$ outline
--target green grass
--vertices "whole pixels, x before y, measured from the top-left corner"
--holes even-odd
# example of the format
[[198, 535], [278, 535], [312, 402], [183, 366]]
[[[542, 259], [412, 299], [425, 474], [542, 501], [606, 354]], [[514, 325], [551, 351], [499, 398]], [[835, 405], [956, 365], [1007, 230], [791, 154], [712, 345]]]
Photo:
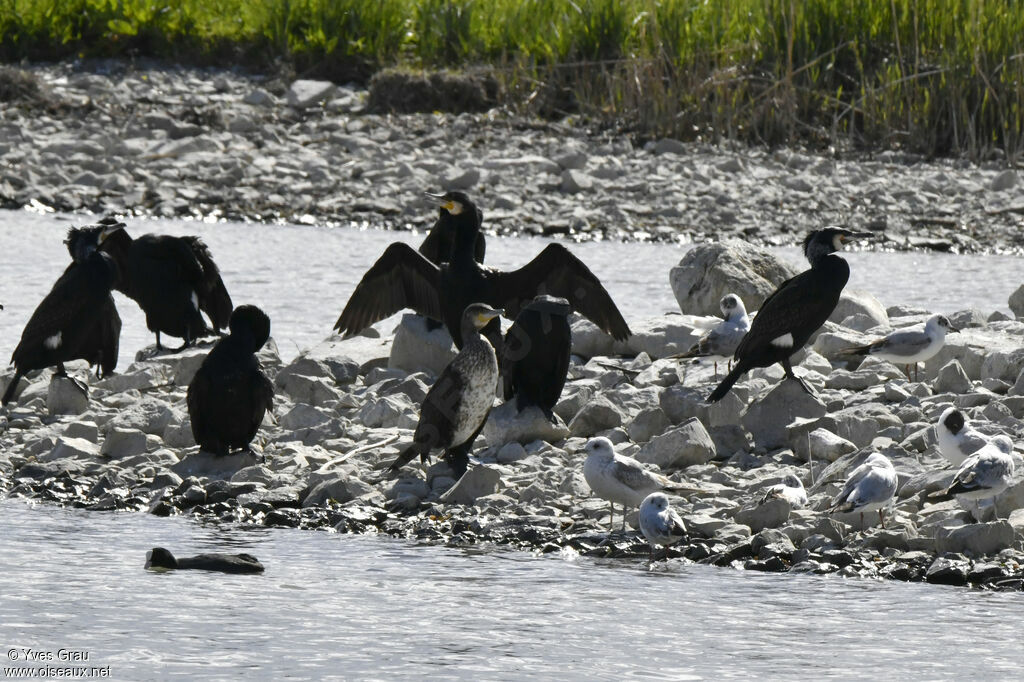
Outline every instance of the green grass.
[[339, 79], [366, 78], [380, 67], [443, 68], [490, 66], [506, 84], [512, 106], [546, 99], [535, 95], [551, 90], [572, 95], [556, 100], [589, 118], [618, 125], [647, 136], [673, 135], [684, 139], [733, 140], [772, 145], [792, 143], [902, 149], [936, 155], [961, 154], [980, 159], [999, 151], [1016, 160], [1024, 149], [1024, 7], [1016, 0], [299, 0], [0, 0], [0, 61], [50, 60], [74, 57], [147, 56], [205, 64], [247, 64], [258, 70], [289, 63], [298, 72]]

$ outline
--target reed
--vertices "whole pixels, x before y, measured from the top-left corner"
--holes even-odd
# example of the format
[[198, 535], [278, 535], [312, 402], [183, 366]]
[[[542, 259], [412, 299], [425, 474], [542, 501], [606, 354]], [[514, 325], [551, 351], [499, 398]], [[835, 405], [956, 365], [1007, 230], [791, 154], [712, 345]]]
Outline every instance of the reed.
[[[1003, 154], [1015, 161], [1024, 149], [1024, 6], [1011, 0], [730, 0], [225, 0], [0, 0], [0, 60], [149, 56], [201, 64], [250, 65], [258, 70], [285, 63], [304, 73], [340, 78], [365, 78], [381, 67], [439, 68], [490, 67], [506, 83], [511, 105], [528, 108], [544, 100], [547, 112], [577, 114], [648, 136], [671, 135], [687, 139], [734, 140], [752, 143], [900, 149], [934, 155], [961, 154], [980, 159]], [[558, 97], [529, 97], [539, 92], [560, 93]]]

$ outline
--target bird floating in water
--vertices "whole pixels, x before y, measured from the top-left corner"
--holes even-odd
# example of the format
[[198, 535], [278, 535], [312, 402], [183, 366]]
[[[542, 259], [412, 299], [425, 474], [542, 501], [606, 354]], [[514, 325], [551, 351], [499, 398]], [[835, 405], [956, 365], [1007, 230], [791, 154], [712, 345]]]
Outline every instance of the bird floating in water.
[[944, 315], [934, 315], [925, 322], [923, 330], [901, 330], [892, 332], [883, 338], [868, 344], [843, 350], [842, 353], [848, 355], [870, 355], [897, 364], [903, 364], [908, 381], [910, 380], [910, 366], [914, 367], [914, 381], [918, 376], [918, 363], [927, 361], [943, 348], [947, 333], [957, 333], [961, 330], [954, 327]]
[[[101, 227], [96, 236], [97, 246], [114, 258], [122, 275], [117, 289], [137, 302], [145, 314], [147, 328], [156, 334], [156, 350], [162, 350], [161, 333], [183, 338], [184, 343], [179, 350], [186, 348], [199, 338], [228, 326], [232, 308], [232, 301], [210, 252], [201, 239], [195, 236], [173, 236], [146, 234], [134, 239], [126, 231], [126, 225], [112, 218], [106, 218], [98, 223]], [[202, 313], [209, 316], [212, 328], [205, 323]]]
[[851, 472], [844, 486], [835, 499], [829, 511], [847, 513], [859, 512], [862, 528], [864, 513], [877, 510], [882, 528], [885, 528], [884, 517], [884, 509], [891, 503], [898, 486], [898, 477], [895, 469], [890, 460], [882, 454], [875, 452], [869, 455], [865, 461]]
[[168, 549], [156, 547], [148, 551], [145, 565], [145, 569], [194, 569], [236, 574], [264, 573], [265, 568], [255, 556], [246, 553], [232, 554], [209, 553], [188, 557], [176, 558]]
[[[457, 347], [461, 348], [461, 316], [466, 307], [475, 302], [481, 302], [503, 310], [513, 320], [525, 304], [541, 293], [567, 299], [573, 309], [619, 340], [629, 338], [629, 328], [608, 293], [586, 265], [560, 244], [552, 243], [530, 262], [517, 270], [503, 271], [482, 266], [474, 257], [480, 222], [477, 206], [462, 192], [449, 192], [437, 198], [442, 210], [448, 213], [455, 230], [450, 262], [436, 265], [406, 244], [394, 242], [365, 274], [353, 292], [334, 327], [344, 336], [350, 336], [403, 309], [410, 308], [422, 315], [444, 322]], [[496, 321], [484, 332], [496, 348], [501, 343], [500, 324]]]
[[660, 492], [654, 492], [647, 496], [640, 505], [638, 518], [641, 531], [650, 546], [649, 563], [653, 563], [655, 546], [659, 545], [667, 548], [671, 545], [686, 537], [687, 532], [683, 521], [676, 511], [672, 508], [666, 495]]
[[502, 312], [482, 303], [474, 303], [467, 306], [462, 316], [461, 351], [445, 368], [429, 390], [421, 406], [419, 421], [414, 433], [413, 444], [406, 448], [390, 466], [389, 471], [396, 471], [418, 455], [423, 462], [427, 462], [433, 449], [443, 449], [445, 459], [458, 477], [467, 472], [468, 455], [477, 436], [482, 429], [495, 398], [498, 378], [497, 356], [494, 347], [480, 332]]
[[192, 432], [196, 442], [205, 451], [222, 456], [227, 455], [233, 450], [248, 450], [262, 422], [266, 412], [272, 409], [274, 389], [255, 355], [269, 339], [270, 321], [267, 315], [255, 305], [241, 305], [232, 312], [229, 324], [230, 334], [219, 340], [203, 361], [189, 385], [186, 397]]
[[794, 380], [810, 395], [811, 391], [794, 373], [789, 358], [807, 343], [813, 333], [819, 329], [832, 313], [849, 278], [850, 271], [847, 262], [834, 253], [852, 240], [869, 237], [872, 233], [857, 233], [844, 229], [832, 227], [812, 232], [804, 239], [803, 250], [812, 267], [782, 283], [764, 302], [735, 353], [736, 365], [708, 398], [708, 402], [716, 402], [722, 399], [740, 377], [752, 368], [769, 366], [777, 362], [781, 364], [787, 378]]

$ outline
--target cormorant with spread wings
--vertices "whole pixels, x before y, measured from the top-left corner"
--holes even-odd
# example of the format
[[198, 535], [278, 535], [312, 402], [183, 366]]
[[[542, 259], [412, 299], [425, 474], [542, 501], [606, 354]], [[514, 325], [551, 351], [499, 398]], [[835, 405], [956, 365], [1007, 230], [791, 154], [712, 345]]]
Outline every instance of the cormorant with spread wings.
[[[340, 333], [350, 336], [403, 309], [410, 308], [423, 315], [444, 322], [457, 347], [461, 349], [461, 315], [470, 303], [483, 302], [505, 311], [507, 317], [514, 320], [524, 304], [542, 293], [567, 299], [571, 307], [618, 340], [630, 337], [630, 330], [605, 288], [585, 264], [560, 244], [549, 244], [531, 261], [519, 269], [505, 272], [480, 265], [474, 258], [476, 240], [480, 230], [479, 214], [475, 205], [463, 192], [452, 192], [439, 196], [440, 206], [451, 218], [455, 232], [450, 262], [436, 265], [405, 243], [393, 243], [365, 274], [348, 301], [335, 326]], [[497, 319], [484, 331], [488, 338], [500, 337]]]

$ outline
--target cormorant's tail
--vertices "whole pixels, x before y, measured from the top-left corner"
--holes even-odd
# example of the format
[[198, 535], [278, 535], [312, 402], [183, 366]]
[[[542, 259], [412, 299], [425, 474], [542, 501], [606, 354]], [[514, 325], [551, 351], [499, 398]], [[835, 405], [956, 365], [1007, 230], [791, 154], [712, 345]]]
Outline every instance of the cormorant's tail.
[[388, 468], [388, 472], [396, 472], [402, 467], [414, 459], [418, 455], [425, 461], [426, 453], [422, 452], [418, 443], [414, 443], [400, 453], [393, 463]]
[[749, 368], [744, 362], [738, 362], [717, 387], [708, 397], [707, 402], [711, 403], [720, 401], [729, 391], [736, 382]]
[[16, 371], [13, 377], [8, 385], [2, 398], [2, 404], [6, 405], [13, 397], [19, 382], [23, 375], [21, 371]]
[[202, 269], [203, 273], [202, 283], [203, 289], [200, 304], [201, 308], [208, 315], [215, 330], [222, 329], [228, 327], [231, 314], [233, 310], [232, 300], [221, 277], [218, 269], [206, 244], [197, 237], [186, 237], [189, 241], [191, 249]]

